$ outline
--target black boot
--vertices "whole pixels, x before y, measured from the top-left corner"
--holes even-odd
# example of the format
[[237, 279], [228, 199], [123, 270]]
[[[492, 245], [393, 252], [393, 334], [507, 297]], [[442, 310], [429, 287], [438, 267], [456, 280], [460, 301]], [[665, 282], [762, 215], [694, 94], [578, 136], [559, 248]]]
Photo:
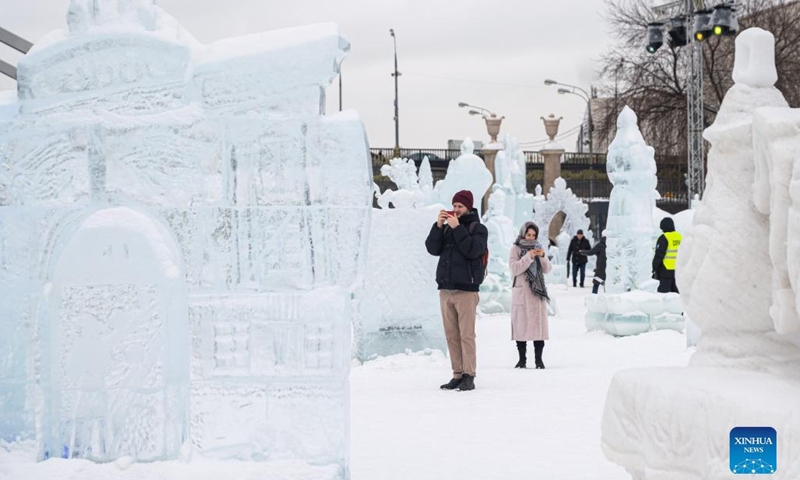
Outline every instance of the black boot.
[[526, 349], [527, 343], [522, 341], [517, 341], [516, 344], [519, 356], [519, 360], [514, 368], [526, 368]]
[[465, 373], [462, 377], [462, 379], [457, 389], [459, 391], [467, 391], [475, 389], [474, 381], [474, 377]]
[[457, 388], [460, 384], [462, 381], [463, 376], [462, 378], [455, 379], [457, 378], [452, 379], [447, 383], [440, 386], [440, 389], [447, 390], [453, 390]]
[[535, 357], [535, 361], [536, 369], [544, 369], [545, 367], [542, 361], [542, 354], [545, 342], [542, 340], [534, 341]]

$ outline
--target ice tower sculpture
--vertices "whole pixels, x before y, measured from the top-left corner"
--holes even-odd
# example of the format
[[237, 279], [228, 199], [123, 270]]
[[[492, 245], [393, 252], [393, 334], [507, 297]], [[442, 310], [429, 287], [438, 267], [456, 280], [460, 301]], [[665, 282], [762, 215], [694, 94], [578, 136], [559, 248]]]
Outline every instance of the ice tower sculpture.
[[685, 237], [678, 254], [676, 276], [684, 307], [703, 332], [688, 368], [632, 369], [615, 374], [609, 390], [602, 425], [602, 446], [607, 458], [622, 465], [637, 480], [676, 478], [691, 480], [731, 478], [732, 469], [740, 473], [742, 465], [731, 460], [729, 434], [735, 426], [767, 426], [777, 430], [777, 459], [766, 462], [755, 450], [748, 461], [751, 468], [777, 479], [800, 479], [800, 418], [796, 413], [800, 390], [800, 311], [790, 302], [798, 296], [798, 237], [791, 237], [800, 230], [799, 204], [800, 164], [796, 151], [800, 150], [800, 112], [789, 108], [781, 93], [774, 87], [777, 77], [774, 61], [774, 36], [763, 30], [751, 27], [736, 38], [734, 85], [726, 94], [714, 124], [703, 134], [712, 146], [708, 156], [707, 188], [694, 216], [693, 227]]
[[[505, 195], [505, 215], [511, 219], [514, 224], [520, 226], [526, 222], [531, 220], [533, 211], [533, 195], [527, 192], [525, 154], [520, 148], [516, 138], [506, 135], [504, 142], [504, 150], [499, 151], [495, 159], [495, 181], [491, 191], [502, 190]], [[507, 256], [503, 259], [507, 261]]]
[[490, 254], [487, 276], [481, 286], [480, 310], [484, 313], [498, 313], [510, 311], [512, 277], [508, 265], [508, 258], [511, 247], [516, 238], [518, 227], [514, 226], [531, 220], [533, 215], [533, 195], [527, 192], [525, 177], [526, 168], [524, 153], [520, 150], [516, 139], [506, 134], [504, 149], [498, 152], [495, 161], [495, 181], [491, 188], [492, 192], [488, 200], [488, 208], [482, 220], [489, 231], [489, 242], [488, 246]]
[[619, 115], [617, 121], [617, 133], [608, 150], [607, 171], [610, 182], [614, 185], [610, 195], [606, 232], [607, 242], [607, 271], [606, 290], [610, 293], [618, 293], [640, 289], [643, 283], [651, 279], [653, 255], [656, 233], [653, 223], [653, 212], [658, 194], [656, 190], [657, 180], [653, 148], [646, 144], [638, 127], [636, 114], [626, 105]]
[[322, 24], [200, 44], [150, 0], [119, 2], [72, 0], [68, 11], [69, 31], [50, 33], [19, 61], [17, 97], [4, 95], [0, 109], [0, 372], [0, 439], [36, 439], [42, 459], [50, 456], [109, 461], [126, 455], [142, 461], [174, 458], [188, 440], [205, 455], [266, 461], [291, 460], [348, 478], [349, 419], [350, 293], [363, 272], [370, 220], [371, 171], [364, 128], [354, 113], [323, 117], [324, 93], [350, 46], [334, 24]]

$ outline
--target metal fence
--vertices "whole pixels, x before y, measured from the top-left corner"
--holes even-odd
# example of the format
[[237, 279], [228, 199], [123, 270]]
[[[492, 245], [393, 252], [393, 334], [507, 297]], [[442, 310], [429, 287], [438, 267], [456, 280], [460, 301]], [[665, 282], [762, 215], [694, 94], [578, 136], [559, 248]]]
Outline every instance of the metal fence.
[[[580, 198], [587, 200], [597, 200], [608, 199], [613, 186], [608, 179], [606, 164], [606, 153], [595, 153], [565, 152], [561, 165], [561, 175], [567, 182], [567, 186]], [[687, 169], [686, 155], [656, 155], [658, 174], [657, 189], [662, 197], [657, 203], [658, 207], [672, 213], [688, 208], [689, 201], [685, 182]], [[418, 169], [425, 155], [429, 158], [434, 182], [445, 177], [449, 162], [460, 155], [460, 150], [446, 149], [400, 149], [401, 157], [413, 159]], [[383, 192], [387, 188], [395, 189], [396, 185], [380, 173], [380, 168], [394, 158], [394, 149], [388, 148], [371, 148], [374, 180]], [[529, 192], [534, 192], [536, 185], [543, 184], [544, 172], [544, 157], [538, 152], [524, 152], [526, 160], [526, 184]], [[483, 157], [482, 151], [475, 151], [476, 155]]]

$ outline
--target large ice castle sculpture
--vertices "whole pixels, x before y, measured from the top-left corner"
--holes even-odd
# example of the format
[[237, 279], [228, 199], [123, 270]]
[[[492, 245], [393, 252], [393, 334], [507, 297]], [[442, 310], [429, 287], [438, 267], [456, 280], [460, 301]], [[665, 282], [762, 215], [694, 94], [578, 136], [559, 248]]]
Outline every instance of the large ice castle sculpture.
[[207, 46], [198, 43], [150, 0], [113, 3], [96, 0], [73, 0], [69, 12], [69, 31], [51, 33], [19, 62], [17, 95], [0, 95], [0, 379], [0, 439], [36, 439], [41, 456], [78, 457], [105, 461], [127, 455], [139, 460], [172, 459], [189, 439], [203, 454], [260, 460], [297, 459], [314, 466], [333, 466], [338, 479], [348, 476], [350, 291], [361, 274], [369, 228], [371, 177], [364, 127], [354, 113], [323, 117], [324, 89], [335, 76], [349, 45], [334, 24], [324, 24], [219, 41]]

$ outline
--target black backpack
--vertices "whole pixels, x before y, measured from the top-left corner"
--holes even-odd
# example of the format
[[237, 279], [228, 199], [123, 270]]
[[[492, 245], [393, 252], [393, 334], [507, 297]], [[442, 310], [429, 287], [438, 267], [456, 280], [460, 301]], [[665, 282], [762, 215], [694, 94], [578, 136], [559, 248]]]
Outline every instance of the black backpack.
[[[484, 274], [483, 279], [485, 280], [488, 274], [489, 250], [487, 245], [484, 252], [483, 256], [481, 258], [481, 262], [484, 268]], [[472, 236], [475, 226], [480, 223], [476, 221], [469, 224], [468, 231]]]

